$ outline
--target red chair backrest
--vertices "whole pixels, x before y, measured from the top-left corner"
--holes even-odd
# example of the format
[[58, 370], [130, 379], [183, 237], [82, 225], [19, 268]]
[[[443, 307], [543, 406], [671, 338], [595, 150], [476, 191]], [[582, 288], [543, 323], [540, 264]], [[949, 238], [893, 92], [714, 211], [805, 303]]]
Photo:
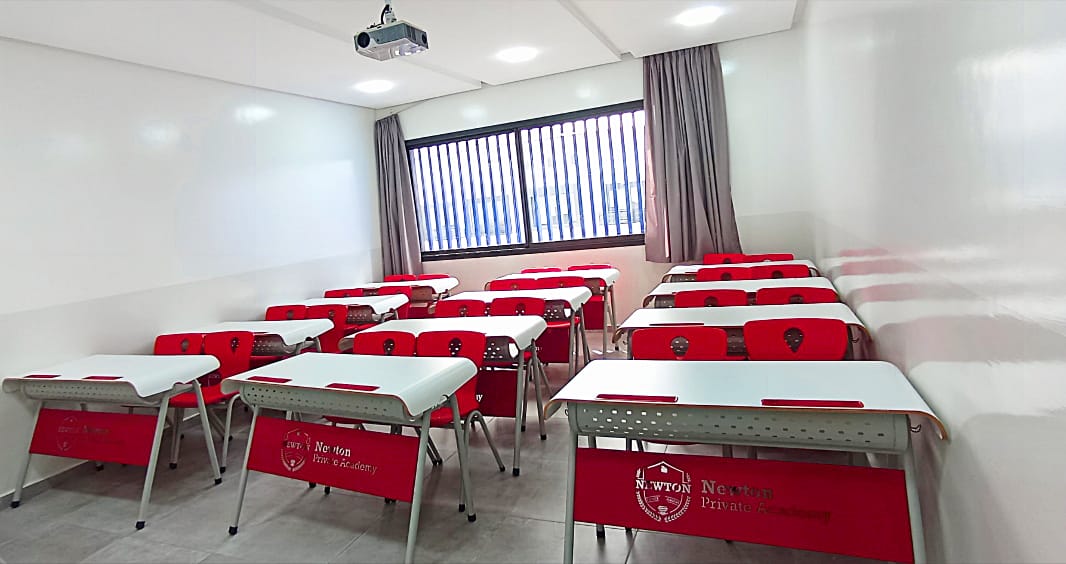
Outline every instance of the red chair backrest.
[[539, 278], [535, 280], [538, 288], [548, 289], [553, 288], [578, 287], [584, 287], [586, 283], [584, 278], [579, 276], [558, 276], [554, 277], [549, 277]]
[[[410, 301], [413, 290], [412, 286], [383, 286], [378, 288], [378, 296], [401, 294], [406, 295]], [[399, 319], [407, 319], [411, 303], [409, 302], [396, 309], [396, 317]]]
[[743, 326], [744, 340], [748, 358], [752, 360], [841, 360], [845, 358], [849, 343], [848, 327], [842, 320], [815, 318], [797, 318], [750, 321]]
[[177, 334], [166, 334], [157, 336], [154, 345], [154, 354], [159, 355], [176, 355], [199, 354], [203, 354], [203, 342], [204, 338], [203, 334], [197, 333], [179, 333]]
[[748, 306], [747, 292], [739, 289], [715, 289], [713, 290], [684, 290], [674, 294], [674, 307], [680, 308], [699, 307]]
[[404, 274], [394, 274], [392, 275], [388, 275], [384, 277], [384, 282], [400, 282], [413, 281], [417, 279], [416, 275]]
[[267, 309], [265, 315], [265, 320], [270, 321], [293, 320], [300, 320], [306, 318], [306, 305], [286, 305], [272, 306]]
[[423, 332], [418, 335], [415, 349], [418, 356], [427, 357], [462, 357], [470, 359], [479, 369], [483, 363], [487, 337], [484, 334], [472, 331], [454, 331], [435, 331]]
[[518, 297], [503, 297], [494, 299], [489, 305], [489, 316], [498, 316], [531, 315], [543, 316], [545, 311], [546, 305], [545, 300], [540, 298]]
[[468, 299], [448, 299], [439, 301], [435, 305], [434, 317], [442, 318], [461, 317], [477, 317], [486, 316], [488, 309], [488, 304], [478, 300]]
[[750, 269], [752, 279], [800, 278], [810, 277], [810, 269], [805, 265], [797, 264], [791, 265], [764, 265], [752, 266]]
[[776, 305], [806, 303], [833, 303], [839, 301], [839, 297], [835, 290], [827, 288], [787, 287], [777, 287], [775, 288], [763, 288], [756, 291], [755, 300], [755, 305]]
[[746, 255], [739, 253], [710, 253], [704, 255], [702, 263], [708, 265], [724, 264], [741, 263], [746, 262]]
[[352, 288], [350, 289], [339, 289], [327, 290], [324, 294], [324, 298], [337, 298], [358, 297], [362, 297], [364, 294], [364, 290], [360, 288]]
[[540, 287], [536, 279], [520, 278], [515, 279], [495, 280], [490, 281], [486, 286], [486, 290], [493, 291], [520, 290], [538, 289]]
[[571, 266], [566, 269], [569, 271], [591, 270], [602, 269], [610, 269], [615, 267], [608, 264], [586, 264], [580, 265]]
[[556, 267], [537, 267], [535, 268], [530, 268], [522, 269], [520, 273], [532, 273], [555, 272], [561, 272], [563, 269]]
[[416, 336], [410, 333], [399, 331], [365, 331], [354, 334], [352, 354], [387, 356], [415, 356]]
[[221, 365], [217, 372], [223, 379], [249, 370], [255, 336], [252, 332], [242, 331], [227, 331], [204, 334], [204, 354], [215, 356]]
[[747, 262], [751, 262], [782, 261], [788, 261], [796, 259], [792, 253], [768, 253], [762, 254], [746, 255]]
[[322, 352], [331, 353], [335, 353], [340, 352], [339, 347], [340, 341], [345, 335], [348, 306], [342, 305], [315, 305], [307, 308], [306, 319], [330, 319], [333, 323], [333, 328], [318, 336]]
[[633, 332], [630, 342], [630, 351], [634, 359], [669, 360], [727, 360], [727, 334], [722, 328], [703, 326], [661, 326], [657, 327], [639, 329]]
[[416, 280], [423, 280], [440, 279], [451, 278], [451, 275], [444, 273], [428, 273], [426, 274], [421, 274], [416, 276]]
[[699, 269], [696, 273], [696, 280], [701, 281], [744, 280], [751, 279], [750, 267], [741, 267], [721, 267], [705, 268]]

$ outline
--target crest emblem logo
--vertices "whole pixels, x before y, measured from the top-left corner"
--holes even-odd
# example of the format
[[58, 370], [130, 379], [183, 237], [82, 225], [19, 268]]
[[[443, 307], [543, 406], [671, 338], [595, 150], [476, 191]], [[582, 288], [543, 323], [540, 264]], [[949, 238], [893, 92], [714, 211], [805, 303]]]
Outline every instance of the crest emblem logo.
[[659, 462], [650, 466], [638, 469], [636, 473], [635, 486], [637, 502], [645, 513], [657, 522], [669, 523], [683, 516], [691, 502], [691, 477], [688, 473], [665, 462]]
[[295, 472], [301, 469], [305, 464], [311, 450], [311, 439], [310, 435], [303, 431], [298, 429], [287, 432], [284, 438], [281, 452], [282, 464], [289, 472]]
[[65, 417], [59, 426], [56, 441], [57, 448], [62, 452], [68, 452], [72, 446], [72, 441], [74, 441], [79, 431], [79, 425], [77, 417], [73, 416]]

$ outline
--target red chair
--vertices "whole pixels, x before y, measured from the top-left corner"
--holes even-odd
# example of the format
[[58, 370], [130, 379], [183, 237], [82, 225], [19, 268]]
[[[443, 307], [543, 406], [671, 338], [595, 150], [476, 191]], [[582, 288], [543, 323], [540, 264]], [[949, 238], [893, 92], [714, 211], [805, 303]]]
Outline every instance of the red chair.
[[810, 277], [810, 269], [805, 265], [797, 264], [791, 265], [767, 265], [751, 266], [751, 279], [803, 278]]
[[563, 270], [561, 268], [553, 267], [538, 267], [534, 268], [530, 268], [522, 269], [520, 272], [524, 274], [529, 273], [535, 273], [556, 272], [560, 272]]
[[841, 360], [846, 357], [850, 343], [847, 325], [842, 320], [815, 318], [797, 318], [750, 321], [744, 325], [743, 332], [747, 355], [750, 360]]
[[154, 345], [154, 355], [174, 355], [203, 354], [203, 335], [199, 333], [180, 333], [178, 334], [167, 334], [157, 336]]
[[349, 327], [347, 323], [347, 305], [315, 305], [307, 308], [306, 319], [328, 319], [332, 321], [333, 328], [318, 336], [321, 351], [327, 353], [340, 353], [340, 341], [355, 327]]
[[[491, 436], [483, 416], [479, 410], [479, 402], [476, 394], [478, 378], [482, 367], [487, 338], [484, 334], [470, 331], [431, 331], [418, 334], [415, 353], [421, 357], [464, 357], [470, 359], [478, 369], [479, 373], [460, 387], [455, 393], [464, 436], [469, 449], [470, 426], [473, 421], [479, 422], [487, 442], [496, 460], [500, 472], [504, 471], [505, 467]], [[453, 414], [450, 404], [432, 411], [430, 425], [437, 428], [451, 428], [454, 424]], [[466, 510], [461, 500], [459, 510]]]
[[796, 259], [792, 253], [768, 253], [764, 254], [746, 255], [746, 262], [750, 262], [752, 263], [756, 262], [779, 261], [790, 261]]
[[426, 274], [421, 274], [416, 276], [416, 280], [421, 280], [444, 279], [453, 277], [449, 274], [443, 273], [430, 273]]
[[414, 281], [418, 279], [415, 275], [405, 274], [394, 274], [385, 276], [383, 281], [387, 283], [390, 282], [403, 282]]
[[839, 302], [839, 297], [835, 290], [827, 288], [787, 287], [777, 287], [775, 288], [763, 288], [756, 291], [755, 300], [755, 305], [775, 305], [809, 303], [830, 303]]
[[751, 269], [748, 267], [741, 267], [724, 267], [702, 268], [696, 272], [696, 281], [715, 281], [746, 280], [751, 279]]
[[633, 332], [630, 342], [630, 349], [633, 359], [664, 360], [727, 360], [727, 334], [722, 328], [703, 326], [661, 326], [649, 328], [639, 329]]
[[748, 305], [748, 297], [746, 291], [738, 289], [717, 289], [713, 290], [684, 290], [674, 294], [674, 308], [704, 307], [743, 306]]
[[467, 299], [448, 299], [439, 301], [435, 305], [434, 317], [439, 318], [466, 317], [481, 317], [487, 315], [488, 309], [488, 304], [479, 300]]
[[[605, 299], [604, 292], [604, 284], [601, 280], [601, 290], [599, 294], [593, 295], [585, 305], [583, 309], [584, 313], [584, 322], [587, 330], [605, 330], [605, 323], [603, 309], [603, 303]], [[610, 269], [615, 268], [611, 265], [607, 264], [587, 264], [583, 265], [577, 265], [568, 267], [567, 271], [595, 270], [602, 269]], [[613, 318], [614, 312], [612, 299], [612, 309], [611, 313]]]
[[586, 283], [585, 278], [578, 276], [558, 276], [554, 277], [547, 277], [535, 279], [538, 288], [544, 289], [573, 287], [585, 287]]
[[353, 338], [353, 354], [384, 356], [414, 356], [416, 348], [416, 338], [414, 334], [400, 331], [371, 331], [357, 333]]
[[746, 262], [746, 255], [739, 253], [710, 253], [704, 255], [702, 263], [706, 265], [728, 264], [741, 263]]
[[323, 297], [328, 298], [337, 298], [360, 297], [364, 296], [364, 290], [360, 288], [353, 288], [351, 289], [339, 289], [329, 290], [325, 292]]
[[410, 300], [413, 290], [411, 286], [383, 286], [378, 288], [377, 296], [402, 294], [406, 295], [409, 301], [405, 304], [396, 310], [396, 317], [399, 319], [407, 319], [411, 305]]
[[306, 305], [282, 305], [269, 307], [266, 311], [265, 320], [270, 321], [295, 320], [301, 320], [306, 318]]
[[502, 297], [494, 299], [490, 302], [488, 312], [490, 316], [502, 316], [531, 315], [543, 317], [546, 307], [546, 303], [544, 299], [531, 297]]
[[[239, 395], [236, 391], [228, 394], [222, 392], [221, 386], [222, 380], [249, 370], [253, 345], [255, 337], [253, 333], [240, 331], [229, 331], [203, 334], [203, 353], [216, 357], [220, 365], [216, 372], [200, 379], [204, 404], [210, 419], [212, 415], [210, 408], [224, 404], [226, 409], [225, 421], [222, 425], [222, 451], [220, 463], [220, 471], [224, 472], [227, 460], [233, 407]], [[195, 392], [186, 392], [172, 397], [169, 404], [174, 410], [174, 434], [170, 464], [170, 468], [176, 468], [179, 454], [181, 430], [185, 409], [198, 409], [197, 400]]]
[[567, 271], [594, 270], [606, 269], [610, 269], [615, 268], [611, 265], [607, 264], [586, 264], [582, 265], [577, 265], [568, 267]]
[[515, 278], [513, 279], [499, 279], [488, 282], [485, 290], [492, 291], [527, 290], [540, 288], [538, 281], [536, 279], [522, 278]]

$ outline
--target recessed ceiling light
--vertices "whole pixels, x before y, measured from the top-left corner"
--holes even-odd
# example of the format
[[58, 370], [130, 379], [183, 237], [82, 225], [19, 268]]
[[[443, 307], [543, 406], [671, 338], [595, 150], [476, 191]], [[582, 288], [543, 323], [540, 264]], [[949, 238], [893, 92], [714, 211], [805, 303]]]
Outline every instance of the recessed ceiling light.
[[717, 6], [704, 6], [693, 8], [680, 13], [674, 19], [675, 22], [681, 25], [689, 27], [705, 25], [715, 22], [723, 13], [723, 10]]
[[387, 80], [368, 80], [355, 84], [354, 88], [362, 92], [371, 94], [384, 92], [390, 90], [394, 87], [394, 83]]
[[525, 46], [517, 46], [504, 49], [496, 53], [495, 57], [502, 61], [510, 63], [517, 63], [526, 62], [536, 57], [539, 52], [536, 48]]

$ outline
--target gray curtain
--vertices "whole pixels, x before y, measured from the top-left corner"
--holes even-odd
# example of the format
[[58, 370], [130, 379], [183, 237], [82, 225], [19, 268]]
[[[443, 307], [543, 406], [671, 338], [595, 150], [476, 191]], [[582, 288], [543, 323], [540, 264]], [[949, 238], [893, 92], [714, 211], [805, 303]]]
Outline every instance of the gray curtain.
[[397, 116], [392, 115], [375, 122], [375, 150], [377, 166], [383, 274], [422, 274], [422, 266], [411, 177], [404, 137]]
[[739, 237], [731, 196], [726, 115], [720, 58], [715, 44], [644, 57], [644, 104], [646, 119], [646, 259], [655, 262], [680, 262], [700, 259], [704, 253], [741, 252]]

